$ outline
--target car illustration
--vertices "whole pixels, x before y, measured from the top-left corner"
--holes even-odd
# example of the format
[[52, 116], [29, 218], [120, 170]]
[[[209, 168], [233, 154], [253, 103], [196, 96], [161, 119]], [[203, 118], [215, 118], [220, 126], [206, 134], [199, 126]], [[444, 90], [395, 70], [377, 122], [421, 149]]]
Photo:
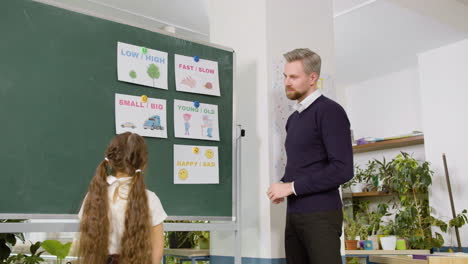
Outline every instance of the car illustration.
[[144, 129], [148, 129], [155, 130], [153, 129], [159, 130], [163, 130], [164, 128], [165, 127], [161, 126], [161, 120], [159, 115], [155, 115], [153, 116], [152, 116], [145, 121], [143, 127]]
[[121, 126], [123, 128], [131, 128], [133, 129], [137, 127], [131, 122], [124, 122], [126, 123], [122, 123]]

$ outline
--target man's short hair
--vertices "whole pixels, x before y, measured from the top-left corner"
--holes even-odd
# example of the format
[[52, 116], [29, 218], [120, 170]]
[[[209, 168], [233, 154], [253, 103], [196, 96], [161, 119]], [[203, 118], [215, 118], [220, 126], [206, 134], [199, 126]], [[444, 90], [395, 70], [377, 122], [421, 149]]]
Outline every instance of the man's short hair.
[[312, 74], [310, 73], [315, 72], [319, 75], [320, 75], [321, 67], [321, 60], [320, 56], [316, 53], [307, 48], [298, 48], [300, 49], [295, 49], [286, 53], [283, 55], [287, 62], [291, 62], [299, 60], [302, 61], [305, 73], [308, 74]]

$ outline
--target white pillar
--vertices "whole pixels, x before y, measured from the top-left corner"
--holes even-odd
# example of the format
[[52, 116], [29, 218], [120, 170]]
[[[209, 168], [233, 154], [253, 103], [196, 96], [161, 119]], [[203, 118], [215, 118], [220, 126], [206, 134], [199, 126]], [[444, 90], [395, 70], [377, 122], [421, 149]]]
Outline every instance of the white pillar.
[[[277, 73], [272, 70], [273, 63], [282, 59], [282, 54], [295, 48], [309, 48], [322, 56], [322, 72], [333, 76], [335, 68], [332, 0], [296, 0], [292, 1], [276, 0], [258, 0], [254, 1], [242, 0], [211, 0], [210, 5], [210, 42], [230, 47], [235, 50], [236, 62], [234, 73], [237, 102], [235, 107], [237, 122], [245, 128], [247, 134], [243, 141], [242, 158], [242, 228], [242, 257], [274, 259], [284, 257], [284, 244], [285, 206], [272, 205], [267, 198], [266, 193], [268, 187], [274, 179], [272, 153], [272, 125], [271, 115], [273, 100], [272, 85]], [[217, 256], [233, 256], [233, 236], [225, 233], [213, 233], [211, 254]]]

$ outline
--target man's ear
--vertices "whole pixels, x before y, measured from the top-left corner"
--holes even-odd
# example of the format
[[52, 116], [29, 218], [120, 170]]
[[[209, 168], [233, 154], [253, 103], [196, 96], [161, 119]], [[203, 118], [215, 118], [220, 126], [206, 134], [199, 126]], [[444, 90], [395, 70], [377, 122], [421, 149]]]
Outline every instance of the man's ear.
[[317, 83], [317, 82], [319, 78], [319, 77], [318, 73], [314, 72], [312, 72], [309, 76], [310, 81], [310, 85], [312, 85], [316, 83]]

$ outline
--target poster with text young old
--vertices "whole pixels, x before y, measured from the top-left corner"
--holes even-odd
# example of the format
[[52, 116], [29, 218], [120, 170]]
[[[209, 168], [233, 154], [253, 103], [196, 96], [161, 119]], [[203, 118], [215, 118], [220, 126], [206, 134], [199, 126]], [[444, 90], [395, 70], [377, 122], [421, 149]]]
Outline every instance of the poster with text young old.
[[168, 53], [151, 49], [144, 47], [132, 45], [120, 42], [118, 42], [117, 49], [117, 62], [118, 80], [166, 90], [168, 89]]
[[208, 146], [174, 145], [174, 184], [219, 184], [219, 170], [218, 147]]
[[186, 138], [206, 140], [216, 141], [220, 141], [218, 121], [218, 105], [206, 104], [196, 102], [179, 100], [174, 100], [174, 125], [175, 137], [180, 138]]
[[126, 132], [131, 132], [136, 133], [142, 136], [148, 137], [167, 138], [166, 99], [147, 98], [146, 96], [135, 96], [120, 94], [115, 94], [115, 111], [116, 131], [117, 135]]
[[177, 91], [210, 95], [216, 96], [220, 96], [219, 78], [218, 69], [218, 63], [215, 61], [201, 59], [197, 57], [191, 57], [179, 55], [176, 54], [174, 61], [175, 70], [176, 88]]

